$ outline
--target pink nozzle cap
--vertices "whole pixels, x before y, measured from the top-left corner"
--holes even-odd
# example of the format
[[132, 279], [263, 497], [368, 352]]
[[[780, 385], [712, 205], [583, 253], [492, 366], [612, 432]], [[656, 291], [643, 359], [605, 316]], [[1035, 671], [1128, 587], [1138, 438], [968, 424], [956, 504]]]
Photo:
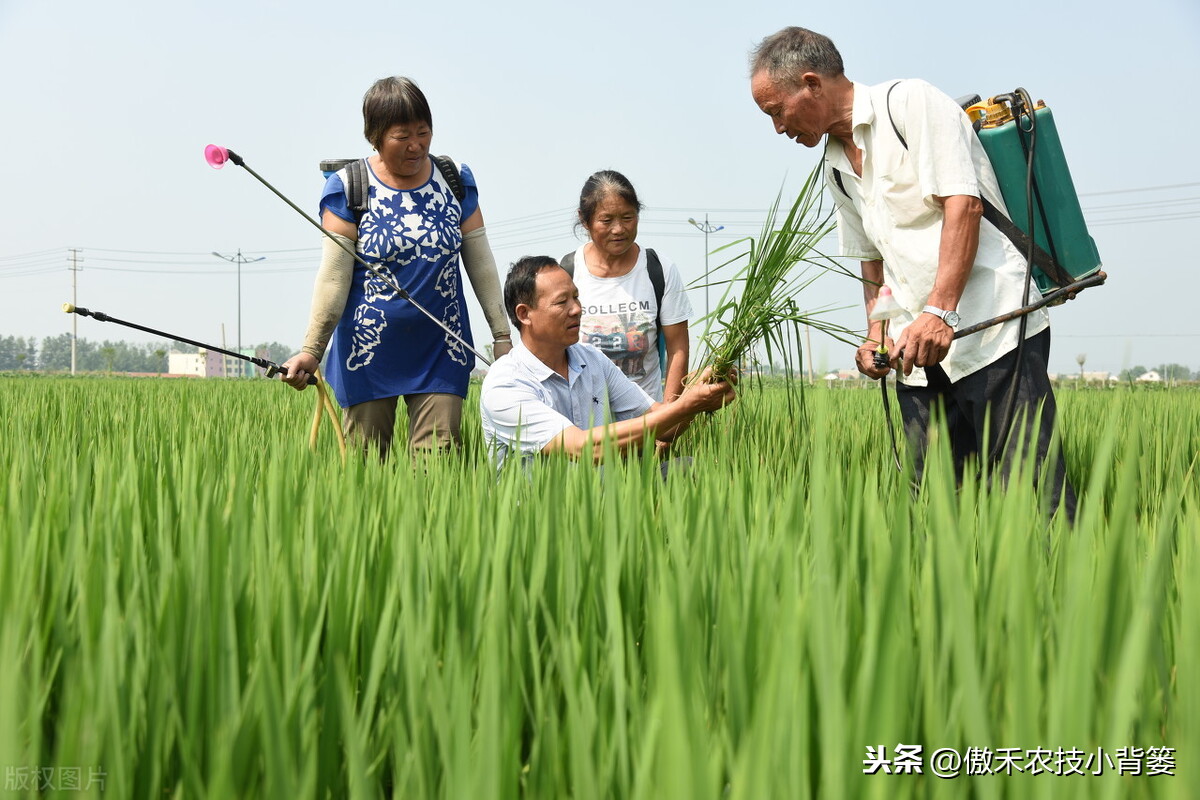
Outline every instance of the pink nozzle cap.
[[885, 285], [880, 287], [874, 306], [869, 316], [869, 321], [880, 321], [890, 319], [899, 315], [903, 310], [895, 300], [889, 287]]
[[205, 158], [208, 164], [215, 169], [221, 169], [229, 157], [227, 148], [209, 144], [205, 149]]

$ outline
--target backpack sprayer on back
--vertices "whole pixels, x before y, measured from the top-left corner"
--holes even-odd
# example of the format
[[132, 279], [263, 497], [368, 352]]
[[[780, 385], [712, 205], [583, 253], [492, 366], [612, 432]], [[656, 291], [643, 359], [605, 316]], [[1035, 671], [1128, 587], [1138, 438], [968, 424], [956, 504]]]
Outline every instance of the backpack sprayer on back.
[[[1035, 104], [1026, 90], [1019, 87], [1012, 92], [995, 96], [982, 103], [978, 94], [959, 99], [959, 104], [969, 116], [995, 173], [1008, 216], [983, 197], [984, 219], [997, 227], [1025, 257], [1027, 264], [1024, 297], [1028, 298], [1031, 283], [1036, 282], [1042, 299], [955, 332], [954, 340], [1019, 317], [1021, 321], [1017, 350], [1018, 365], [1023, 355], [1028, 314], [1044, 306], [1061, 304], [1086, 288], [1103, 284], [1106, 279], [1094, 240], [1089, 236], [1052, 113], [1042, 100]], [[1002, 430], [1010, 431], [1014, 418], [1018, 368], [1008, 392]], [[888, 366], [887, 349], [881, 344], [875, 355], [876, 367]], [[887, 304], [871, 317], [884, 320], [900, 310]], [[907, 145], [888, 106], [892, 126], [906, 150]], [[1007, 434], [998, 438], [992, 457], [997, 458]], [[892, 444], [898, 467], [900, 462], [893, 433]], [[886, 383], [883, 379], [885, 411], [887, 407]]]
[[[1020, 236], [1016, 237], [1001, 224], [997, 225], [1024, 254], [1033, 246], [1033, 273], [1040, 292], [1045, 295], [1095, 275], [1103, 275], [1098, 251], [1087, 229], [1052, 113], [1042, 100], [1033, 104], [1027, 92], [1019, 88], [1012, 93], [992, 97], [985, 103], [975, 100], [965, 107], [994, 170], [1012, 222], [1018, 225]], [[997, 223], [985, 210], [985, 219]]]

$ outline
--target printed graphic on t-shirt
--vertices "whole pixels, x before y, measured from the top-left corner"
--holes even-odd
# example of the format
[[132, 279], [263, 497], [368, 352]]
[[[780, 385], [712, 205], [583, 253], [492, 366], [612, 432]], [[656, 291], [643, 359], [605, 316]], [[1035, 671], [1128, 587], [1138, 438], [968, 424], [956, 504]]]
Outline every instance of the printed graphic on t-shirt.
[[634, 380], [642, 379], [647, 373], [645, 361], [649, 348], [649, 336], [654, 324], [653, 308], [650, 302], [609, 303], [584, 306], [580, 342], [590, 344], [600, 350], [620, 368], [625, 375]]

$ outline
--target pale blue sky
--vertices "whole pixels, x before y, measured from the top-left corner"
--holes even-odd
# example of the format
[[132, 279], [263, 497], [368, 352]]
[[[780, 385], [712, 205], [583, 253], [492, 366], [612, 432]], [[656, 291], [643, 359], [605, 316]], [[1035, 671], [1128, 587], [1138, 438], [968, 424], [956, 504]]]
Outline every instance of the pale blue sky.
[[[995, 94], [1021, 85], [1051, 106], [1110, 282], [1053, 311], [1053, 371], [1076, 371], [1076, 355], [1086, 353], [1088, 370], [1178, 361], [1200, 369], [1200, 320], [1195, 299], [1193, 232], [1200, 228], [1200, 165], [1191, 153], [1200, 125], [1195, 92], [1200, 83], [1200, 5], [1196, 1], [963, 3], [959, 1], [826, 3], [605, 2], [591, 5], [544, 2], [433, 4], [117, 0], [108, 3], [0, 0], [0, 73], [6, 77], [1, 132], [8, 188], [0, 198], [0, 334], [43, 337], [71, 330], [60, 304], [72, 297], [67, 248], [81, 248], [78, 304], [216, 344], [236, 341], [236, 275], [210, 251], [268, 257], [242, 270], [242, 340], [300, 343], [319, 245], [318, 234], [242, 169], [211, 170], [202, 159], [206, 143], [226, 144], [300, 206], [314, 210], [322, 180], [316, 165], [322, 158], [362, 156], [361, 95], [377, 77], [400, 73], [415, 78], [429, 96], [435, 120], [434, 150], [468, 163], [478, 176], [485, 219], [501, 270], [522, 254], [560, 255], [575, 246], [573, 211], [583, 179], [599, 168], [619, 169], [633, 181], [646, 205], [639, 240], [677, 261], [687, 281], [703, 272], [703, 237], [685, 222], [690, 215], [726, 225], [711, 246], [754, 232], [782, 182], [795, 189], [818, 155], [776, 135], [749, 97], [745, 55], [760, 38], [786, 25], [803, 25], [830, 35], [843, 53], [849, 77], [869, 84], [900, 77], [923, 77], [951, 94]], [[831, 274], [801, 297], [801, 306], [852, 305], [833, 319], [861, 328], [858, 285]], [[813, 343], [818, 368], [852, 367], [851, 349], [818, 336]], [[146, 340], [134, 331], [79, 318], [80, 337]], [[693, 306], [704, 309], [704, 290], [692, 291]]]

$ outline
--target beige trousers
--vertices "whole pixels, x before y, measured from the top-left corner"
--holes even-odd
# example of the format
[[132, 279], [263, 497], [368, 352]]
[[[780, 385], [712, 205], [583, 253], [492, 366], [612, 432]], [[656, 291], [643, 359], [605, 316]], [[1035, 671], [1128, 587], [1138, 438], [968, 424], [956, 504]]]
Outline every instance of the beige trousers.
[[[409, 450], [413, 455], [443, 452], [461, 448], [461, 423], [463, 398], [453, 394], [430, 393], [404, 396], [409, 422]], [[365, 449], [376, 448], [382, 458], [386, 458], [392, 446], [399, 396], [360, 403], [344, 410], [344, 427], [346, 438], [359, 442]]]

